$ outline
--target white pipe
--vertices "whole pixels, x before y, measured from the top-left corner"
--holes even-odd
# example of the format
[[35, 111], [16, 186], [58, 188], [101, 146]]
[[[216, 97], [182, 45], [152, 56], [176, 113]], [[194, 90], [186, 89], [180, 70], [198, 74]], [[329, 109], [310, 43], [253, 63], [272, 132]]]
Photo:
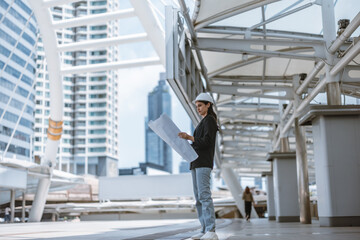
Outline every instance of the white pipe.
[[299, 113], [301, 113], [306, 106], [310, 104], [310, 103], [322, 90], [325, 86], [326, 84], [326, 78], [323, 78], [317, 85], [313, 90], [300, 104], [294, 112], [294, 113], [288, 121], [282, 130], [281, 129], [280, 135], [277, 141], [274, 146], [274, 149], [277, 149], [279, 147], [280, 143], [280, 139], [285, 136], [291, 127], [294, 122], [295, 118], [298, 117]]
[[282, 116], [281, 117], [282, 122], [284, 119], [285, 121], [285, 119], [291, 110], [293, 106], [293, 101], [291, 101], [287, 106]]
[[358, 41], [346, 54], [331, 70], [330, 73], [330, 75], [334, 76], [338, 73], [351, 61], [359, 54], [360, 50], [360, 41]]
[[[284, 127], [281, 131], [279, 138], [279, 139], [284, 138], [288, 131], [291, 127], [294, 121], [296, 114], [294, 113], [287, 122]], [[280, 145], [280, 140], [279, 143]]]
[[321, 61], [317, 63], [313, 69], [307, 76], [305, 80], [303, 82], [298, 88], [296, 91], [297, 96], [298, 95], [301, 95], [304, 91], [305, 89], [310, 83], [313, 79], [320, 71], [324, 66], [326, 64], [322, 61]]
[[303, 111], [303, 110], [306, 106], [310, 104], [310, 103], [324, 88], [326, 84], [326, 78], [323, 78], [317, 85], [309, 95], [301, 102], [296, 110], [296, 115], [297, 115]]
[[334, 54], [339, 47], [345, 42], [358, 27], [360, 24], [360, 12], [359, 12], [346, 28], [342, 34], [335, 40], [331, 46], [330, 45], [329, 52], [332, 54]]

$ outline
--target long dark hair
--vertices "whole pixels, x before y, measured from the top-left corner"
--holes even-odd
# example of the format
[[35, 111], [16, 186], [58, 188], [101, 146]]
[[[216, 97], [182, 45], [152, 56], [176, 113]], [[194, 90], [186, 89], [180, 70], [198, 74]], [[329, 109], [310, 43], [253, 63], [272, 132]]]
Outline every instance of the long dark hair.
[[207, 115], [208, 114], [213, 117], [214, 117], [214, 118], [217, 123], [217, 115], [214, 111], [213, 108], [213, 104], [211, 102], [205, 101], [198, 101], [204, 103], [206, 106], [209, 102], [210, 103], [210, 107], [208, 109]]

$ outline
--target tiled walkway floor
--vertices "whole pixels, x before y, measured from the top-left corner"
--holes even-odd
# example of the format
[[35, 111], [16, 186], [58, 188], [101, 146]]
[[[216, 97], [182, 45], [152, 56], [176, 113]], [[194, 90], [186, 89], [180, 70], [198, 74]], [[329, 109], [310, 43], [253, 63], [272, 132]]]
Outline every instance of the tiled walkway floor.
[[[157, 239], [166, 240], [174, 240], [187, 239], [199, 231], [199, 225], [197, 220], [152, 220], [130, 221], [108, 221], [86, 222], [54, 222], [3, 224], [0, 225], [0, 240], [39, 239], [70, 240], [70, 239], [81, 240], [153, 240]], [[248, 223], [242, 220], [237, 220], [221, 219], [217, 221], [217, 233], [220, 240], [236, 240], [240, 239], [253, 240], [285, 240], [289, 239], [302, 240], [360, 240], [360, 227], [338, 227], [328, 228], [319, 226], [318, 222], [314, 222], [310, 225], [305, 225], [298, 223], [278, 223], [264, 219], [254, 219]]]

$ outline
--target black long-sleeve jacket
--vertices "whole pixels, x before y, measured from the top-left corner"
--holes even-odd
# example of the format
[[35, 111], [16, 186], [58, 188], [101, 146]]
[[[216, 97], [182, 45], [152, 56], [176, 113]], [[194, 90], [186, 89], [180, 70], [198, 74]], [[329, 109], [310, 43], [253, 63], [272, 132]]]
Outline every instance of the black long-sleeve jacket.
[[214, 117], [208, 114], [201, 121], [196, 128], [193, 135], [195, 140], [192, 144], [192, 146], [198, 155], [199, 157], [191, 163], [190, 168], [191, 169], [203, 167], [208, 167], [212, 169], [213, 167], [216, 136], [218, 129], [217, 123]]

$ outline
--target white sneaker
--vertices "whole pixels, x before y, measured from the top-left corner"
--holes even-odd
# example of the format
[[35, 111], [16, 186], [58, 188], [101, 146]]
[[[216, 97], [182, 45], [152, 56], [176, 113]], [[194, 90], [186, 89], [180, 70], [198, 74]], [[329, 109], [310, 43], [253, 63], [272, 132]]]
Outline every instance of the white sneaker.
[[218, 237], [216, 233], [214, 232], [210, 232], [210, 231], [208, 232], [199, 239], [204, 240], [218, 240]]
[[196, 234], [192, 236], [191, 235], [191, 239], [196, 240], [200, 240], [201, 238], [201, 237], [205, 234], [201, 232], [201, 233]]

